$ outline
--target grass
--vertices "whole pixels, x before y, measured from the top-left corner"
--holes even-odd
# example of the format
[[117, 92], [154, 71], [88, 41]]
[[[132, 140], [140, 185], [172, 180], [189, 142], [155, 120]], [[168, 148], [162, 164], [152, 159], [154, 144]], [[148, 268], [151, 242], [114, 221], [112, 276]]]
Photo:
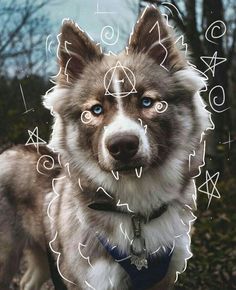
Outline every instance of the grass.
[[208, 200], [207, 195], [199, 192], [198, 195], [198, 209], [195, 214], [198, 218], [195, 223], [192, 239], [192, 247], [193, 257], [189, 260], [187, 270], [180, 276], [175, 289], [180, 290], [194, 289], [195, 290], [227, 290], [236, 289], [236, 178], [230, 178], [218, 184], [217, 187], [221, 195], [221, 199], [215, 199], [214, 196], [208, 210], [207, 208]]

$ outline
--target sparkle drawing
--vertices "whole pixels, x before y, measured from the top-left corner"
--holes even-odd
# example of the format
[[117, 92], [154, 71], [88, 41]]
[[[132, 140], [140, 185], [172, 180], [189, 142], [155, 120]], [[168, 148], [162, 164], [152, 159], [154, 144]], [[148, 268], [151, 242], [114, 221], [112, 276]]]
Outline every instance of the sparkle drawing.
[[227, 144], [228, 144], [229, 151], [231, 148], [231, 143], [236, 141], [234, 140], [236, 139], [231, 139], [231, 135], [229, 131], [228, 134], [228, 141], [220, 142], [219, 143], [224, 145]]

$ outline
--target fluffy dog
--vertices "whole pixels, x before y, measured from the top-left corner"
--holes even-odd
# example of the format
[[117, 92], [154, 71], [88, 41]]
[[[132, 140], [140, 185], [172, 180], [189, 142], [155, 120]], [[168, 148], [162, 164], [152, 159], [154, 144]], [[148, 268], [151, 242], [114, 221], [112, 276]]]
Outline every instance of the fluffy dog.
[[191, 257], [189, 232], [194, 216], [191, 212], [195, 205], [195, 190], [193, 178], [198, 171], [202, 154], [201, 135], [208, 125], [208, 115], [198, 91], [204, 86], [203, 80], [189, 64], [177, 45], [172, 31], [156, 8], [150, 7], [143, 11], [135, 27], [125, 51], [117, 55], [102, 53], [99, 47], [71, 21], [65, 21], [62, 27], [58, 52], [60, 68], [56, 87], [44, 97], [44, 105], [53, 111], [55, 122], [49, 147], [39, 146], [18, 146], [4, 152], [0, 158], [0, 210], [0, 289], [6, 290], [18, 267], [24, 248], [27, 252], [28, 268], [21, 282], [21, 289], [26, 290], [39, 289], [54, 271], [56, 266], [56, 277], [61, 279], [60, 284], [70, 289], [124, 290], [129, 289], [168, 289], [173, 286], [178, 274], [185, 269], [187, 259]]

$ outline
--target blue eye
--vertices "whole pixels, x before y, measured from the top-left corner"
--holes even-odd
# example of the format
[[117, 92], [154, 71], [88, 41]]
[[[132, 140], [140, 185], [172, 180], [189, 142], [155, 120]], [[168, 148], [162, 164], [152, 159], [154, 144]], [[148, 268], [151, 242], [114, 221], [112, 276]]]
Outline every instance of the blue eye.
[[91, 109], [92, 113], [96, 115], [99, 115], [103, 113], [103, 107], [100, 105], [94, 105]]
[[143, 97], [141, 100], [141, 106], [144, 108], [148, 108], [152, 106], [153, 104], [153, 100], [151, 98], [147, 97]]

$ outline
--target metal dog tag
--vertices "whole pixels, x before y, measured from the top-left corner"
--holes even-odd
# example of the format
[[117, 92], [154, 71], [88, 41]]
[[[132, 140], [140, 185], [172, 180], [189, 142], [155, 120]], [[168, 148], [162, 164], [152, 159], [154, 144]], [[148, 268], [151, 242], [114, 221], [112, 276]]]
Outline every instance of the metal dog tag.
[[133, 229], [134, 231], [134, 236], [132, 240], [130, 245], [131, 259], [131, 264], [135, 265], [138, 271], [139, 270], [140, 271], [143, 267], [146, 268], [148, 268], [148, 262], [146, 258], [146, 254], [145, 239], [142, 237], [141, 232], [141, 222], [140, 217], [134, 215], [132, 218]]
[[134, 264], [139, 272], [144, 266], [144, 268], [148, 268], [148, 262], [145, 256], [146, 255], [138, 256], [137, 256], [133, 254], [131, 256], [131, 264]]

